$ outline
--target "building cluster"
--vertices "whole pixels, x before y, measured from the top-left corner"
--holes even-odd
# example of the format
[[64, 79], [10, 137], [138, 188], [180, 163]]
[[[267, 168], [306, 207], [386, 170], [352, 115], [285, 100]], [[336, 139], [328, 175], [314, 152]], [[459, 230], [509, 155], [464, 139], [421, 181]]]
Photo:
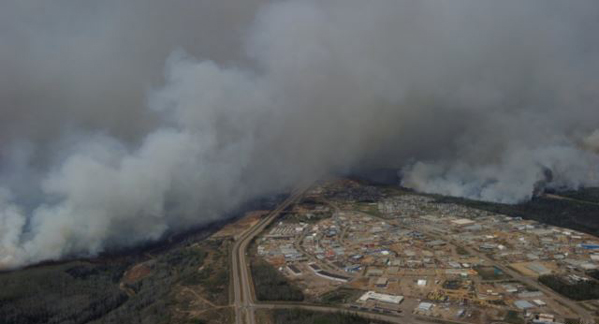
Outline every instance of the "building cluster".
[[[507, 312], [515, 312], [531, 322], [557, 322], [576, 315], [549, 295], [523, 282], [522, 278], [536, 280], [539, 276], [553, 274], [574, 282], [589, 280], [587, 272], [599, 268], [599, 240], [589, 235], [508, 216], [495, 214], [451, 203], [441, 203], [429, 197], [406, 193], [389, 194], [370, 187], [362, 188], [349, 180], [335, 185], [327, 184], [312, 190], [312, 197], [323, 198], [305, 208], [301, 206], [270, 228], [257, 242], [257, 253], [279, 269], [314, 298], [341, 287], [363, 291], [355, 301], [347, 303], [347, 307], [365, 309], [382, 313], [409, 312], [420, 315], [476, 323], [490, 320], [501, 321]], [[327, 217], [312, 217], [324, 211]], [[343, 192], [344, 185], [352, 189]]]

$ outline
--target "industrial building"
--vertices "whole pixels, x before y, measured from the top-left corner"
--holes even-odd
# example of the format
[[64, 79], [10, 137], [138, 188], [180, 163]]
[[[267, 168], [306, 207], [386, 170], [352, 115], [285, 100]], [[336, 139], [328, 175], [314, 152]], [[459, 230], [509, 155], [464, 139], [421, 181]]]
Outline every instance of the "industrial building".
[[369, 291], [364, 294], [357, 300], [360, 302], [366, 302], [370, 300], [392, 304], [399, 304], [403, 301], [404, 297], [402, 296], [398, 296], [385, 294], [377, 293], [373, 291]]

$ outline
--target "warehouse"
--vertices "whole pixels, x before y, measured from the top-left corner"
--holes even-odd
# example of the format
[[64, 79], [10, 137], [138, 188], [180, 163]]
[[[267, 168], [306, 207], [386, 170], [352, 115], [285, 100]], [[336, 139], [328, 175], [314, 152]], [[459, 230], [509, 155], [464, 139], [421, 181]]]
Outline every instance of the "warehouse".
[[398, 296], [385, 294], [377, 293], [373, 291], [369, 291], [364, 294], [357, 300], [360, 302], [366, 302], [370, 300], [392, 304], [399, 304], [403, 301], [404, 297], [402, 296]]

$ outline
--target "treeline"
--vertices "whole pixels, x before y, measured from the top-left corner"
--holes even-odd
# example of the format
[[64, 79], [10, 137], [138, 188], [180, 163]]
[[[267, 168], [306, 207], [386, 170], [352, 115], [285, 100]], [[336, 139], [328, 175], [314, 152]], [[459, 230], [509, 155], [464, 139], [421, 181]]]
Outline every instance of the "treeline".
[[127, 263], [116, 263], [110, 266], [88, 264], [79, 262], [58, 266], [47, 266], [32, 268], [0, 275], [0, 318], [3, 323], [21, 324], [54, 323], [69, 324], [86, 323], [97, 319], [117, 308], [127, 301], [128, 297], [118, 287], [118, 281], [128, 265]]
[[349, 288], [339, 288], [332, 291], [330, 291], [319, 297], [320, 302], [322, 303], [334, 305], [343, 304], [354, 301], [360, 297], [365, 291]]
[[593, 281], [583, 281], [573, 284], [567, 282], [558, 276], [554, 275], [546, 275], [538, 277], [538, 281], [557, 292], [571, 299], [580, 301], [582, 300], [599, 299], [599, 282]]
[[591, 202], [595, 203], [599, 203], [599, 188], [584, 188], [584, 189], [573, 191], [569, 191], [561, 192], [557, 193], [558, 195], [574, 199]]
[[593, 278], [597, 280], [599, 280], [599, 270], [594, 270], [587, 272], [587, 276], [588, 275]]
[[370, 320], [359, 316], [355, 314], [345, 313], [324, 313], [298, 309], [294, 309], [290, 310], [275, 310], [273, 315], [275, 324], [312, 324], [316, 323], [321, 324], [359, 324], [382, 323], [384, 322]]
[[262, 260], [253, 260], [251, 263], [251, 270], [257, 297], [259, 301], [301, 301], [304, 299], [304, 295], [299, 288], [292, 284], [280, 273], [273, 266]]
[[172, 322], [169, 316], [169, 308], [173, 303], [172, 288], [194, 276], [204, 261], [206, 254], [202, 249], [179, 246], [165, 252], [146, 263], [151, 270], [149, 274], [136, 281], [125, 284], [124, 288], [135, 293], [130, 296], [119, 286], [125, 271], [142, 260], [134, 256], [109, 260], [105, 259], [100, 262], [89, 262], [77, 261], [60, 264], [40, 266], [7, 273], [0, 274], [0, 323], [21, 324], [115, 324], [128, 323], [159, 324]]

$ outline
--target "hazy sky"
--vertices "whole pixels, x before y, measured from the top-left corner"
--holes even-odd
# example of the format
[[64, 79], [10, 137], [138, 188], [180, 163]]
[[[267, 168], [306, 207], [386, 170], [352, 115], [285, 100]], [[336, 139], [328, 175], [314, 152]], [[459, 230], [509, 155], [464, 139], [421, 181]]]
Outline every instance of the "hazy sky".
[[94, 255], [107, 249], [159, 239], [164, 233], [217, 219], [249, 199], [289, 188], [299, 181], [359, 167], [392, 167], [402, 170], [402, 184], [418, 190], [509, 203], [527, 200], [541, 184], [560, 189], [599, 184], [599, 54], [599, 4], [595, 1], [375, 1], [332, 0], [262, 1], [233, 0], [205, 1], [57, 1], [11, 0], [0, 3], [0, 109], [0, 266], [10, 267], [71, 255]]

